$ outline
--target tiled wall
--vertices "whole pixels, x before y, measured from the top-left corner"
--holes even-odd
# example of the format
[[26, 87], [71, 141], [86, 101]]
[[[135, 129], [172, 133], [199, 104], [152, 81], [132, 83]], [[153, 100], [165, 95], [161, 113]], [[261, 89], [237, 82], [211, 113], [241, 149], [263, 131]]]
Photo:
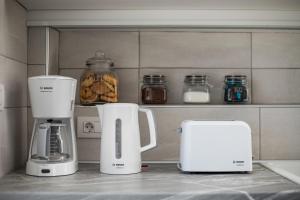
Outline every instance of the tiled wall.
[[0, 112], [0, 177], [17, 167], [25, 163], [27, 153], [26, 149], [27, 145], [27, 65], [27, 38], [26, 15], [26, 11], [18, 4], [14, 1], [10, 0], [0, 0], [0, 83], [4, 85], [5, 89], [5, 109]]
[[[213, 87], [211, 91], [213, 105], [208, 106], [180, 107], [152, 107], [157, 120], [158, 134], [158, 147], [143, 154], [143, 160], [178, 160], [178, 149], [179, 137], [176, 130], [182, 120], [190, 118], [205, 119], [231, 119], [244, 120], [252, 127], [253, 153], [255, 159], [300, 159], [299, 134], [297, 123], [300, 118], [300, 107], [292, 104], [300, 104], [300, 32], [293, 30], [196, 30], [144, 30], [135, 30], [131, 29], [123, 30], [61, 29], [59, 33], [59, 74], [73, 77], [79, 80], [81, 74], [85, 68], [85, 62], [87, 58], [92, 57], [95, 51], [101, 49], [115, 62], [116, 70], [120, 78], [120, 101], [140, 103], [139, 90], [143, 74], [152, 73], [162, 73], [167, 75], [169, 92], [168, 104], [182, 104], [182, 91], [184, 75], [195, 73], [204, 73], [209, 76], [209, 80]], [[272, 104], [275, 106], [217, 106], [223, 103], [223, 82], [225, 74], [245, 74], [248, 78], [251, 95], [249, 104]], [[99, 159], [99, 149], [100, 141], [96, 139], [78, 139], [79, 160], [91, 161]], [[87, 107], [76, 107], [76, 116], [97, 116], [95, 108]], [[146, 142], [147, 127], [143, 116], [141, 116], [141, 128], [143, 133], [142, 142]], [[282, 152], [275, 148], [286, 148]], [[75, 102], [79, 103], [78, 94]], [[43, 41], [42, 37], [35, 36]], [[283, 141], [280, 146], [278, 141]], [[286, 120], [281, 120], [284, 116]]]

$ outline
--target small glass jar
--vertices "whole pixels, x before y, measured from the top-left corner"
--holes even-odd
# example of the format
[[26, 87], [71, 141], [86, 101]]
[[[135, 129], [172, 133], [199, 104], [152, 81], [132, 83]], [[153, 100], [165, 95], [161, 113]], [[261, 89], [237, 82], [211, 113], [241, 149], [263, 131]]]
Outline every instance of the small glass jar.
[[159, 75], [153, 74], [155, 75], [144, 75], [143, 80], [143, 84], [141, 89], [142, 97], [142, 103], [145, 104], [165, 104], [167, 101], [167, 94], [166, 77], [163, 75]]
[[80, 80], [80, 103], [83, 105], [93, 105], [98, 104], [105, 103], [109, 102], [110, 103], [118, 102], [118, 83], [119, 81], [117, 76], [113, 69], [113, 63], [111, 59], [106, 57], [104, 53], [100, 51], [96, 51], [95, 56], [90, 58], [86, 61], [87, 69], [83, 73]]
[[183, 96], [183, 102], [186, 103], [210, 103], [210, 88], [207, 80], [207, 76], [205, 75], [187, 75], [185, 78], [184, 83], [185, 83], [184, 87]]
[[226, 75], [225, 78], [224, 101], [227, 103], [244, 103], [248, 101], [248, 93], [247, 76], [243, 75]]

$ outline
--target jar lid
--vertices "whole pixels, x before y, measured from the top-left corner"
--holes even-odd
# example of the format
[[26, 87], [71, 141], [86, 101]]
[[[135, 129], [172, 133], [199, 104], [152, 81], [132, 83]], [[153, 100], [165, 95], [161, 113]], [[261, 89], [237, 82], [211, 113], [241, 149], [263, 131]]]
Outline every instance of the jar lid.
[[245, 75], [226, 75], [225, 78], [225, 82], [236, 83], [236, 82], [239, 83], [243, 83], [243, 84], [247, 82], [247, 76]]
[[185, 78], [184, 82], [192, 84], [197, 83], [206, 83], [207, 81], [207, 76], [202, 74], [198, 75], [194, 74], [190, 75], [185, 76]]
[[166, 83], [166, 76], [165, 76], [161, 74], [152, 74], [148, 75], [144, 75], [143, 78], [143, 82], [147, 84], [162, 84]]
[[107, 64], [110, 66], [113, 66], [113, 61], [109, 58], [106, 57], [103, 51], [99, 50], [95, 52], [95, 56], [87, 59], [86, 64], [87, 65], [94, 65], [99, 63], [104, 64], [102, 63]]

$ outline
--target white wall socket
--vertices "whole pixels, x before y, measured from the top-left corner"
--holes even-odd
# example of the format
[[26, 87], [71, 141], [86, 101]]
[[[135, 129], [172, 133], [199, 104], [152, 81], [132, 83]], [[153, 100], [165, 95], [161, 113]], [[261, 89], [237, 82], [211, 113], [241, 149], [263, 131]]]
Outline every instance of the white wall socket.
[[89, 117], [79, 116], [81, 117], [77, 117], [77, 138], [100, 138], [101, 136], [101, 127], [100, 122], [98, 117]]

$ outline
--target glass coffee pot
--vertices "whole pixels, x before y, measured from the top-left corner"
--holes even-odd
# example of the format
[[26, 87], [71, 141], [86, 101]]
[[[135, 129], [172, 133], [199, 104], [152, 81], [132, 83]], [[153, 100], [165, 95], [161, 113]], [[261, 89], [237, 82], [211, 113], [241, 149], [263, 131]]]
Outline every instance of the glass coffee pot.
[[31, 154], [31, 159], [36, 161], [48, 163], [49, 162], [65, 162], [69, 160], [72, 156], [71, 154], [72, 150], [71, 138], [71, 134], [67, 134], [66, 125], [60, 120], [54, 121], [48, 120], [39, 124], [33, 139], [33, 147]]

